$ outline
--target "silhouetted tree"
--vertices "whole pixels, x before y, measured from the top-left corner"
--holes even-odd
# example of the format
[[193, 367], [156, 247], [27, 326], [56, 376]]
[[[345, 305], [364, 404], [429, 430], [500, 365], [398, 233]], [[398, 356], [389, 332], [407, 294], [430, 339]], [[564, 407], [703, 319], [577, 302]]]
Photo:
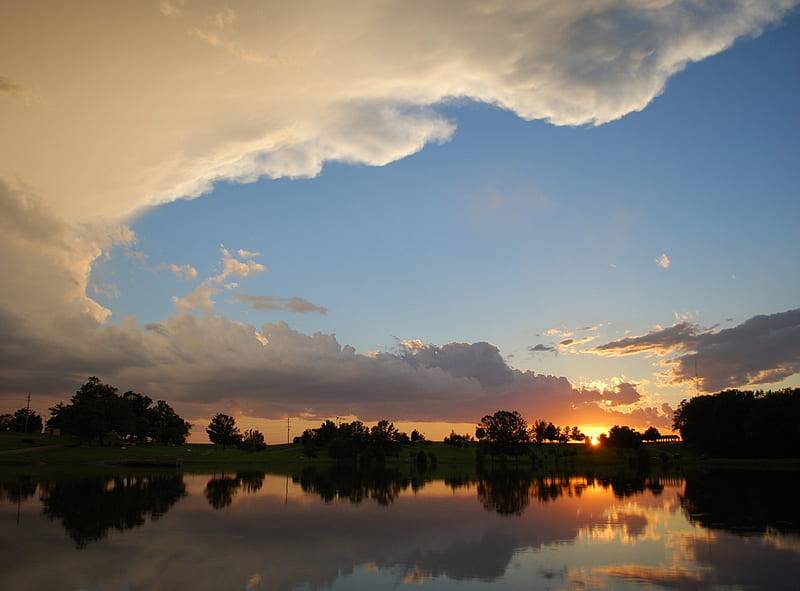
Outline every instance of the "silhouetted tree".
[[578, 442], [586, 440], [586, 435], [581, 432], [578, 426], [573, 426], [570, 433], [570, 439], [574, 441], [578, 441]]
[[636, 431], [627, 426], [616, 426], [616, 425], [609, 430], [607, 442], [609, 446], [617, 448], [633, 448], [641, 446], [642, 442], [642, 435]]
[[484, 416], [476, 429], [476, 436], [487, 449], [491, 455], [512, 455], [517, 456], [525, 452], [530, 442], [530, 436], [525, 419], [516, 411], [508, 411], [503, 410]]
[[723, 456], [800, 457], [800, 387], [772, 392], [727, 390], [711, 395], [702, 395], [681, 402], [674, 414], [673, 429], [680, 431], [683, 442], [695, 445], [705, 452]]
[[121, 438], [131, 442], [142, 441], [148, 437], [152, 436], [152, 417], [150, 408], [153, 402], [150, 397], [131, 391], [126, 391], [121, 397], [124, 404], [120, 406], [118, 419], [114, 429]]
[[55, 407], [50, 409], [52, 417], [48, 421], [48, 426], [59, 428], [64, 433], [75, 435], [83, 442], [102, 444], [105, 436], [117, 427], [120, 419], [124, 414], [124, 405], [117, 393], [117, 388], [103, 383], [93, 375], [72, 397], [69, 404], [58, 403]]
[[544, 438], [552, 443], [559, 438], [559, 428], [551, 422], [545, 428]]
[[657, 441], [661, 436], [661, 435], [658, 429], [652, 426], [650, 426], [642, 435], [642, 440], [647, 441]]
[[265, 450], [267, 446], [265, 442], [263, 434], [257, 430], [245, 430], [243, 439], [237, 444], [240, 449], [253, 452]]
[[426, 441], [424, 434], [419, 431], [415, 429], [411, 431], [410, 440], [412, 444], [420, 443]]
[[223, 450], [227, 446], [238, 444], [242, 440], [242, 436], [235, 424], [235, 419], [228, 415], [220, 413], [213, 417], [206, 430], [211, 442], [223, 446]]
[[542, 419], [535, 421], [531, 429], [531, 434], [533, 438], [536, 443], [544, 443], [547, 434], [548, 422]]
[[385, 420], [380, 420], [370, 431], [370, 446], [378, 458], [385, 456], [395, 456], [399, 455], [401, 443], [400, 442], [400, 434], [392, 422]]
[[184, 420], [163, 400], [159, 400], [156, 404], [150, 411], [151, 436], [161, 443], [169, 444], [182, 445], [185, 441], [191, 428], [191, 423]]

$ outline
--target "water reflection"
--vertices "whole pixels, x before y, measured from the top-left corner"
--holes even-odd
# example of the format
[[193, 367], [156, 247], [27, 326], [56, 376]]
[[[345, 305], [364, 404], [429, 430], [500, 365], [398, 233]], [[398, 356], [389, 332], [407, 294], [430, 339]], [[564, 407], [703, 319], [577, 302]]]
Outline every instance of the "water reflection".
[[90, 542], [102, 540], [111, 528], [121, 531], [138, 527], [144, 524], [147, 517], [155, 521], [187, 493], [181, 474], [162, 475], [133, 475], [108, 478], [84, 478], [43, 484], [41, 497], [42, 513], [50, 519], [59, 521], [78, 548], [85, 548]]
[[433, 479], [418, 475], [404, 475], [398, 470], [385, 469], [364, 471], [347, 464], [338, 464], [328, 467], [307, 467], [298, 474], [293, 476], [293, 482], [298, 483], [304, 492], [318, 495], [323, 500], [327, 502], [342, 500], [358, 505], [369, 498], [381, 505], [390, 505], [404, 492], [410, 489], [415, 492], [420, 490]]
[[708, 528], [721, 529], [741, 534], [762, 534], [773, 531], [785, 533], [800, 533], [800, 504], [797, 493], [797, 473], [792, 471], [712, 471], [692, 475], [686, 478], [683, 507], [690, 520]]
[[36, 480], [29, 476], [18, 476], [11, 479], [0, 481], [0, 503], [7, 501], [11, 503], [17, 503], [25, 500], [31, 497], [36, 493], [37, 487]]
[[[45, 588], [159, 591], [169, 589], [215, 590], [224, 588], [281, 591], [316, 589], [394, 589], [421, 584], [441, 590], [542, 589], [740, 588], [751, 589], [795, 589], [800, 573], [800, 539], [791, 495], [748, 486], [739, 476], [706, 474], [680, 479], [631, 474], [569, 476], [502, 473], [435, 479], [392, 472], [356, 473], [340, 466], [332, 469], [310, 469], [288, 476], [249, 472], [209, 475], [169, 474], [52, 481], [12, 478], [0, 482], [0, 540], [15, 540], [0, 553], [0, 587], [24, 591]], [[734, 511], [737, 501], [746, 512], [761, 502], [774, 505], [761, 511], [757, 531], [750, 516]], [[784, 486], [788, 477], [764, 475], [761, 482]], [[735, 484], [749, 500], [736, 500]], [[47, 568], [41, 568], [41, 556], [48, 556]], [[734, 496], [730, 502], [720, 499], [721, 494]], [[781, 510], [778, 501], [792, 501]]]
[[213, 476], [206, 485], [204, 493], [206, 498], [211, 506], [215, 509], [221, 509], [230, 506], [234, 496], [240, 492], [251, 494], [258, 492], [261, 488], [266, 474], [262, 471], [247, 471], [243, 472], [238, 472], [232, 476], [223, 474], [219, 476]]

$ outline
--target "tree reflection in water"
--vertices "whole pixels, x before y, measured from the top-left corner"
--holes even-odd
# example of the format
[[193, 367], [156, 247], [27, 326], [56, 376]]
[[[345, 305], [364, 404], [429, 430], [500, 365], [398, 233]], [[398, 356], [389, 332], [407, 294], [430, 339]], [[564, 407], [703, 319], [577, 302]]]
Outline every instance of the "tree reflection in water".
[[368, 498], [382, 505], [388, 505], [394, 502], [402, 492], [410, 488], [414, 491], [421, 490], [431, 478], [417, 474], [409, 476], [401, 474], [399, 470], [384, 469], [378, 470], [361, 470], [354, 466], [343, 464], [338, 464], [327, 468], [313, 467], [304, 468], [298, 475], [292, 475], [293, 482], [299, 483], [304, 492], [316, 494], [326, 502], [345, 500], [358, 505]]
[[[587, 487], [596, 485], [606, 489], [610, 488], [619, 499], [647, 490], [657, 495], [664, 490], [660, 480], [640, 473], [628, 471], [611, 476], [600, 477], [593, 475], [578, 477], [570, 474], [554, 475], [504, 470], [483, 472], [477, 476], [457, 476], [448, 478], [443, 481], [454, 490], [472, 487], [476, 487], [478, 500], [486, 510], [503, 515], [522, 515], [533, 498], [541, 503], [553, 501], [564, 495], [580, 496]], [[359, 504], [369, 499], [383, 505], [391, 504], [406, 490], [418, 491], [434, 479], [420, 474], [406, 475], [397, 470], [364, 471], [350, 465], [339, 464], [329, 467], [308, 467], [293, 477], [293, 481], [299, 484], [304, 492], [318, 495], [325, 502], [343, 500], [355, 504]], [[221, 487], [228, 486], [235, 492], [237, 485], [234, 478], [217, 483]]]
[[91, 542], [103, 539], [111, 528], [121, 531], [138, 527], [144, 524], [148, 515], [154, 522], [187, 493], [181, 474], [154, 475], [150, 474], [72, 479], [42, 484], [42, 513], [51, 520], [58, 520], [79, 549], [84, 548]]
[[246, 471], [238, 472], [233, 476], [222, 474], [219, 476], [214, 475], [207, 483], [204, 492], [206, 498], [211, 506], [215, 509], [221, 509], [230, 506], [234, 496], [240, 492], [247, 494], [253, 494], [257, 492], [262, 488], [265, 477], [264, 471]]
[[797, 500], [796, 471], [749, 471], [739, 470], [731, 471], [717, 470], [687, 475], [681, 504], [689, 520], [711, 529], [721, 529], [743, 535], [761, 534], [773, 531], [784, 533], [800, 533], [800, 504]]
[[542, 503], [553, 501], [564, 495], [579, 497], [587, 487], [597, 485], [606, 489], [610, 487], [614, 495], [619, 498], [631, 496], [647, 489], [657, 495], [663, 491], [663, 485], [659, 479], [635, 472], [625, 472], [610, 476], [599, 477], [592, 475], [577, 477], [573, 475], [549, 475], [512, 472], [487, 473], [477, 482], [478, 498], [484, 508], [502, 515], [521, 515], [533, 498]]
[[15, 504], [25, 500], [33, 496], [36, 492], [37, 487], [37, 483], [31, 476], [19, 476], [6, 480], [0, 481], [0, 502], [6, 501]]

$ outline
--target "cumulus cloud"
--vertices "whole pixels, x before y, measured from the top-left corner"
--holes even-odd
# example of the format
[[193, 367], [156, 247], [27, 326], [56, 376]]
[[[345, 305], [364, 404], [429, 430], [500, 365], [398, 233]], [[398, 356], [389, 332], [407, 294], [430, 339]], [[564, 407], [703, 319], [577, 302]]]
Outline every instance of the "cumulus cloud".
[[0, 259], [0, 272], [5, 279], [0, 284], [0, 306], [19, 317], [22, 322], [38, 327], [48, 326], [57, 321], [65, 325], [97, 326], [108, 318], [111, 312], [86, 295], [91, 264], [115, 245], [131, 245], [136, 237], [127, 226], [105, 223], [68, 223], [54, 215], [28, 194], [12, 190], [0, 180], [0, 248], [4, 254]]
[[236, 298], [229, 301], [231, 303], [246, 303], [251, 305], [254, 310], [268, 311], [273, 310], [280, 310], [298, 313], [318, 312], [321, 314], [327, 314], [327, 308], [315, 305], [303, 298], [297, 297], [284, 298], [278, 297], [246, 294], [242, 292], [237, 295]]
[[[214, 311], [216, 303], [213, 298], [224, 290], [230, 290], [235, 289], [239, 286], [238, 282], [232, 282], [228, 281], [230, 277], [245, 278], [254, 276], [267, 271], [267, 267], [251, 259], [259, 254], [240, 250], [237, 254], [244, 254], [248, 260], [240, 260], [235, 257], [222, 245], [221, 250], [223, 270], [217, 275], [207, 278], [190, 293], [183, 297], [173, 296], [173, 301], [178, 311], [183, 312], [195, 309], [209, 314]], [[167, 268], [187, 277], [196, 278], [197, 272], [194, 268], [187, 265], [180, 267], [173, 265], [165, 265], [161, 268]], [[289, 301], [285, 305], [294, 306], [298, 308], [302, 307], [302, 303]]]
[[242, 249], [238, 249], [236, 252], [239, 257], [243, 259], [252, 259], [256, 257], [261, 256], [261, 252], [252, 252]]
[[170, 264], [163, 264], [155, 267], [154, 270], [168, 270], [175, 274], [176, 277], [187, 280], [193, 280], [197, 278], [198, 274], [197, 270], [190, 265], [186, 264], [182, 265]]
[[258, 253], [250, 253], [246, 251], [240, 251], [240, 257], [242, 252], [248, 260], [240, 260], [235, 257], [222, 245], [221, 250], [222, 254], [223, 270], [220, 274], [207, 280], [211, 283], [219, 285], [226, 285], [227, 280], [231, 277], [246, 278], [255, 276], [268, 270], [265, 266], [253, 260], [253, 255], [258, 256]]
[[212, 298], [222, 292], [220, 289], [209, 286], [206, 282], [197, 287], [185, 297], [173, 296], [173, 302], [179, 311], [198, 310], [207, 313], [212, 313], [216, 303]]
[[0, 149], [0, 176], [26, 182], [60, 215], [83, 218], [98, 215], [117, 217], [146, 206], [204, 193], [217, 181], [249, 182], [261, 177], [300, 177], [317, 175], [326, 161], [381, 165], [414, 153], [430, 142], [448, 141], [456, 127], [434, 108], [451, 97], [464, 97], [509, 109], [525, 119], [543, 119], [559, 125], [600, 124], [644, 108], [686, 64], [723, 51], [739, 37], [757, 34], [797, 4], [796, 0], [733, 0], [724, 3], [683, 0], [565, 2], [550, 0], [526, 3], [459, 0], [430, 3], [351, 1], [346, 12], [333, 3], [308, 0], [275, 6], [254, 0], [239, 0], [221, 6], [213, 1], [107, 4], [34, 1], [0, 4], [0, 65], [2, 94], [11, 95], [27, 85], [36, 88], [40, 102], [9, 101], [0, 112], [4, 141]]
[[697, 323], [680, 322], [668, 328], [657, 330], [644, 335], [625, 338], [598, 346], [589, 351], [597, 354], [615, 356], [639, 354], [654, 355], [664, 358], [669, 368], [666, 379], [673, 384], [696, 381], [704, 391], [711, 392], [726, 388], [777, 383], [800, 372], [800, 308], [780, 313], [755, 316], [734, 327], [721, 330], [702, 330]]
[[[611, 406], [631, 405], [640, 401], [642, 397], [638, 390], [636, 385], [628, 382], [621, 382], [612, 386], [608, 386], [601, 389], [589, 387], [582, 387], [580, 390], [585, 399], [590, 400], [595, 400]], [[666, 414], [672, 416], [671, 412]], [[666, 410], [662, 408], [662, 411]]]
[[660, 267], [665, 268], [669, 268], [671, 264], [669, 257], [663, 252], [660, 256], [655, 259], [656, 264]]

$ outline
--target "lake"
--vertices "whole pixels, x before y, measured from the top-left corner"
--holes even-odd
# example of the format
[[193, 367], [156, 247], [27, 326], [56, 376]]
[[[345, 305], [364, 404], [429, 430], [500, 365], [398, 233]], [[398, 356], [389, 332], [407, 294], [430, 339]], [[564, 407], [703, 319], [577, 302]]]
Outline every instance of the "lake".
[[43, 478], [0, 473], [0, 589], [90, 591], [240, 590], [244, 591], [424, 589], [428, 590], [561, 589], [800, 589], [800, 518], [793, 472], [708, 472], [670, 478], [628, 474], [605, 478], [581, 476], [540, 477], [510, 473], [448, 479], [409, 478], [390, 473], [364, 475], [342, 468], [308, 470], [292, 476], [247, 472], [207, 475], [173, 472], [130, 472], [117, 477]]

